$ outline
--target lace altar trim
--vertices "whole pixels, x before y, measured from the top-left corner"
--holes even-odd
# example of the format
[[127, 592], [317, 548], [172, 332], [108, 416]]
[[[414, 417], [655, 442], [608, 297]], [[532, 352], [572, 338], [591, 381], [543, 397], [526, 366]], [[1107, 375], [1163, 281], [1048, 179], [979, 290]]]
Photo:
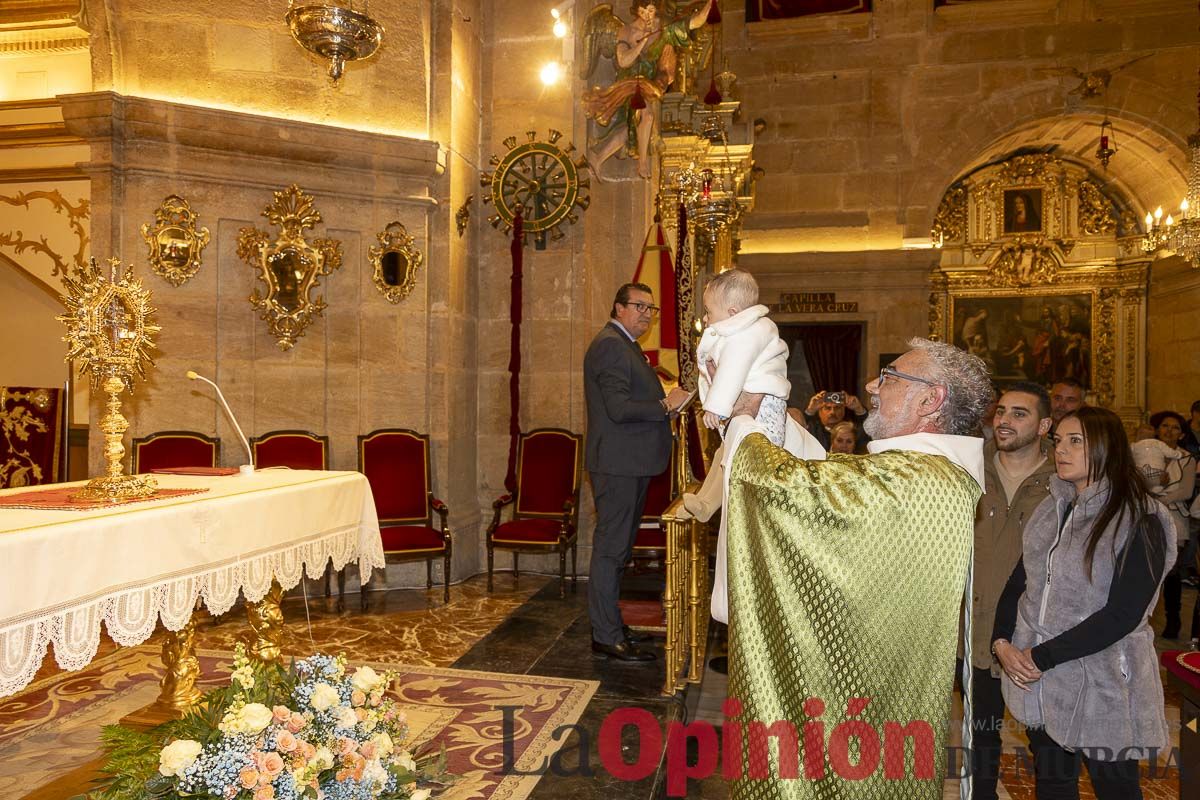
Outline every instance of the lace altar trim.
[[187, 623], [199, 598], [215, 617], [228, 612], [242, 593], [250, 603], [262, 600], [275, 578], [285, 590], [295, 587], [305, 573], [311, 578], [321, 577], [329, 560], [337, 571], [356, 558], [363, 574], [386, 565], [379, 538], [369, 550], [360, 552], [362, 528], [356, 524], [288, 547], [183, 576], [174, 576], [150, 585], [125, 588], [65, 609], [55, 609], [21, 620], [0, 631], [0, 698], [17, 693], [32, 681], [44, 659], [49, 644], [53, 643], [57, 666], [70, 672], [85, 668], [98, 650], [101, 620], [113, 640], [124, 647], [140, 644], [152, 635], [159, 621], [169, 630], [179, 630]]

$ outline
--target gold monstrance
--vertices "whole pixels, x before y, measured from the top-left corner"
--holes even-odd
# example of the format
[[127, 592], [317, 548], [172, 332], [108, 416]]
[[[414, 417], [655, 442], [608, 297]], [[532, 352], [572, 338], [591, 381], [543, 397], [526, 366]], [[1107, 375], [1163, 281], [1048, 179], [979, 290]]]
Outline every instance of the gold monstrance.
[[126, 389], [132, 391], [134, 373], [145, 379], [144, 362], [152, 362], [147, 351], [154, 346], [152, 338], [161, 328], [147, 322], [154, 310], [149, 304], [150, 294], [132, 274], [132, 267], [123, 268], [118, 258], [109, 259], [109, 276], [104, 275], [95, 258], [91, 258], [88, 265], [79, 270], [74, 277], [64, 276], [66, 292], [62, 299], [68, 311], [57, 319], [68, 326], [64, 341], [70, 345], [66, 360], [79, 359], [82, 372], [90, 372], [93, 387], [102, 389], [107, 394], [106, 411], [99, 426], [105, 437], [106, 476], [91, 479], [72, 499], [116, 501], [149, 496], [158, 486], [151, 477], [126, 475], [123, 471], [123, 435], [129, 424], [121, 412], [120, 393]]

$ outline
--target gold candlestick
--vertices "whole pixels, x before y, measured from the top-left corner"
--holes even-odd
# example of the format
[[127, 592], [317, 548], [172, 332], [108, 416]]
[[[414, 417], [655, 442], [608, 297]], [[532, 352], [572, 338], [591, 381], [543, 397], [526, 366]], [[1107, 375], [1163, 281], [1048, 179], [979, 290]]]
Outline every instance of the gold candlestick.
[[106, 475], [92, 479], [73, 499], [116, 501], [149, 496], [156, 490], [156, 482], [150, 477], [125, 475], [123, 468], [123, 436], [129, 425], [121, 412], [121, 391], [132, 388], [134, 375], [145, 378], [144, 362], [151, 361], [147, 351], [154, 346], [152, 336], [161, 329], [147, 320], [154, 310], [149, 304], [150, 294], [132, 274], [131, 268], [123, 269], [119, 259], [110, 259], [108, 276], [103, 274], [93, 257], [75, 276], [63, 277], [67, 292], [62, 298], [68, 312], [57, 319], [67, 325], [68, 360], [75, 359], [81, 364], [81, 372], [91, 372], [93, 386], [107, 393], [106, 410], [99, 426], [105, 437]]

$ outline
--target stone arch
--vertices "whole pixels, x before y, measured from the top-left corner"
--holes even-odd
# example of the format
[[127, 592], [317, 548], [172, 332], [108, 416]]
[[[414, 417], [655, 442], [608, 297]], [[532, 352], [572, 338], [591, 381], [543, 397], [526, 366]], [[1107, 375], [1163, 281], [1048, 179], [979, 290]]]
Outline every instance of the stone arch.
[[[1064, 109], [1064, 90], [1057, 84], [1027, 84], [1028, 88], [994, 93], [980, 103], [956, 107], [941, 126], [920, 144], [919, 150], [927, 154], [901, 201], [909, 210], [906, 223], [910, 237], [926, 234], [943, 193], [958, 178], [987, 163], [1004, 158], [1025, 147], [1054, 149], [1055, 155], [1100, 167], [1094, 156], [1101, 120], [1107, 115], [1116, 128], [1120, 150], [1108, 166], [1107, 177], [1139, 209], [1175, 203], [1185, 195], [1188, 165], [1187, 134], [1197, 126], [1197, 112], [1190, 95], [1144, 78], [1116, 76], [1103, 104], [1095, 102]], [[1197, 52], [1187, 55], [1192, 74], [1196, 69]]]

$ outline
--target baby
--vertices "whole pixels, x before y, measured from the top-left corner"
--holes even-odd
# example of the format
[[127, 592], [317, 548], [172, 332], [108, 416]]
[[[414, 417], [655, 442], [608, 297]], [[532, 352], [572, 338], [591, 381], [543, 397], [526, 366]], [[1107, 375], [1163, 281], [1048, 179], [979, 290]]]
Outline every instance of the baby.
[[[704, 412], [703, 420], [706, 427], [720, 429], [728, 418], [739, 395], [744, 392], [764, 395], [757, 418], [773, 445], [784, 446], [787, 401], [790, 391], [787, 370], [788, 347], [779, 337], [777, 327], [767, 316], [768, 308], [758, 303], [758, 286], [752, 275], [739, 269], [731, 269], [719, 274], [709, 281], [703, 296], [705, 329], [697, 349], [699, 372], [698, 390]], [[698, 494], [683, 494], [684, 507], [696, 518], [705, 521], [722, 505], [723, 477], [721, 469], [713, 467]]]

